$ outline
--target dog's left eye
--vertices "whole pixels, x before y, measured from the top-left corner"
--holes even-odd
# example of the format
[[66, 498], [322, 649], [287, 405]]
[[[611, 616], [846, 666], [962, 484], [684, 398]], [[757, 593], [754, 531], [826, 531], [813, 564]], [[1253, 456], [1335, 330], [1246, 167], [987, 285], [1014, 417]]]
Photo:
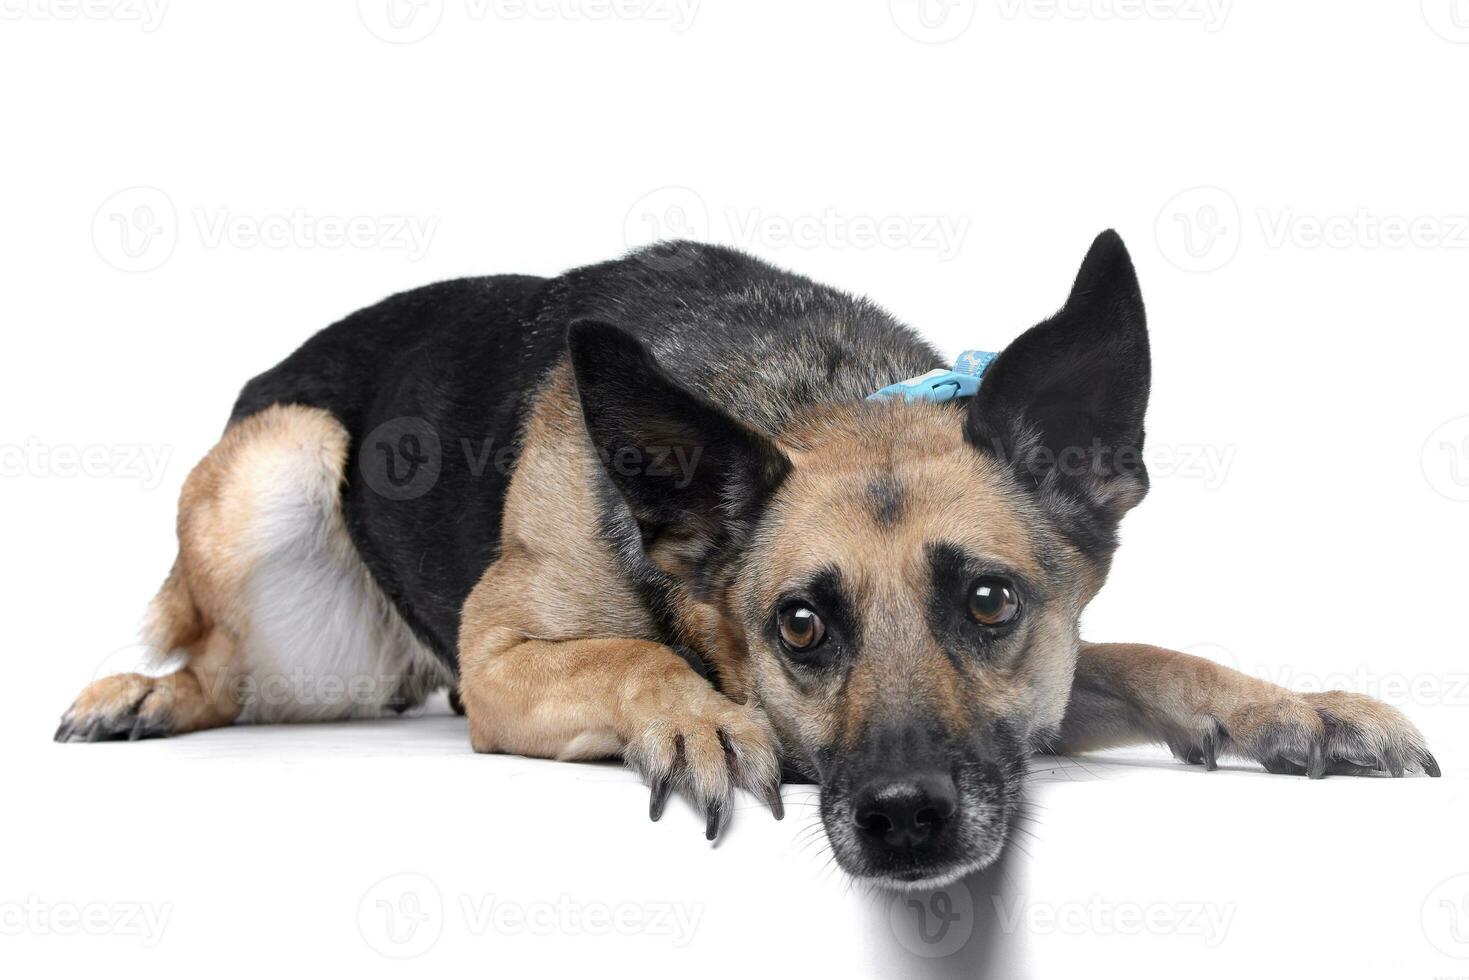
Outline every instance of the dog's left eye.
[[971, 587], [968, 602], [968, 614], [973, 621], [981, 625], [991, 627], [999, 626], [1013, 621], [1020, 611], [1019, 598], [1011, 584], [1003, 579], [987, 575], [975, 581]]

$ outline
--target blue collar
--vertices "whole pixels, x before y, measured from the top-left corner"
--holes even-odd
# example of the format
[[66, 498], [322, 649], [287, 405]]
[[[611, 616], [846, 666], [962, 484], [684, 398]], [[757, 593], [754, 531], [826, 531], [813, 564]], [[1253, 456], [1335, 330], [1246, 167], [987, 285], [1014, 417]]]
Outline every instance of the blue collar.
[[952, 370], [935, 369], [924, 374], [885, 387], [868, 396], [868, 400], [884, 400], [900, 396], [909, 401], [922, 400], [936, 402], [945, 402], [956, 398], [971, 397], [977, 393], [984, 374], [998, 353], [975, 350], [962, 352]]

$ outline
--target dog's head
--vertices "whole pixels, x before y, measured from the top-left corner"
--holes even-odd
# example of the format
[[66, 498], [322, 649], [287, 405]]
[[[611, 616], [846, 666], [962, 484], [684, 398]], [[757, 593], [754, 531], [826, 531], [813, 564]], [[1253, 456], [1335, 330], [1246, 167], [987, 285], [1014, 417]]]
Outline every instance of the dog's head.
[[721, 630], [742, 653], [730, 691], [753, 695], [774, 724], [790, 763], [821, 782], [822, 816], [838, 861], [847, 872], [901, 887], [938, 884], [991, 862], [1013, 825], [1030, 748], [1060, 725], [1072, 681], [1078, 642], [1077, 617], [1106, 577], [1120, 519], [1147, 491], [1141, 455], [1150, 366], [1143, 308], [1132, 264], [1120, 239], [1109, 231], [1094, 243], [1062, 311], [1019, 337], [994, 361], [969, 403], [858, 402], [814, 410], [774, 438], [757, 433], [677, 384], [629, 335], [597, 327], [573, 332], [572, 351], [589, 433], [606, 460], [631, 446], [640, 460], [655, 446], [698, 461], [693, 468], [607, 467], [640, 526], [648, 556], [689, 584], [689, 593], [717, 612]]

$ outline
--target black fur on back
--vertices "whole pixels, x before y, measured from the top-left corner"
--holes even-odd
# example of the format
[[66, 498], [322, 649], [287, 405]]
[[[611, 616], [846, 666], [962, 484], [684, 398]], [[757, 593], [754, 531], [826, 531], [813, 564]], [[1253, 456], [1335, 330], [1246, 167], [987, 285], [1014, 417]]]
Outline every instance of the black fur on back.
[[[368, 568], [418, 637], [454, 667], [461, 605], [498, 553], [502, 503], [513, 470], [522, 425], [548, 371], [565, 357], [568, 325], [583, 318], [617, 324], [644, 342], [667, 373], [747, 424], [769, 434], [779, 433], [804, 406], [863, 398], [883, 386], [943, 365], [936, 351], [875, 304], [788, 273], [732, 249], [675, 241], [551, 278], [505, 275], [442, 282], [393, 296], [323, 329], [284, 361], [245, 384], [231, 415], [231, 424], [274, 403], [323, 407], [340, 419], [353, 441], [343, 505], [350, 533]], [[425, 428], [437, 436], [438, 475], [425, 491], [398, 500], [380, 493], [364, 475], [405, 431]]]

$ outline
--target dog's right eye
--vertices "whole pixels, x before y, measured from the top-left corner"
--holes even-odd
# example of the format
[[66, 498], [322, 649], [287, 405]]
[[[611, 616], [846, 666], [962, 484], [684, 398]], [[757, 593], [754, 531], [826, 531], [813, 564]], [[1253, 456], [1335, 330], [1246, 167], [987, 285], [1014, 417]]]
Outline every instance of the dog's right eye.
[[811, 608], [803, 604], [792, 604], [781, 609], [777, 615], [780, 638], [785, 647], [793, 653], [806, 653], [817, 648], [825, 639], [826, 629], [821, 617]]

